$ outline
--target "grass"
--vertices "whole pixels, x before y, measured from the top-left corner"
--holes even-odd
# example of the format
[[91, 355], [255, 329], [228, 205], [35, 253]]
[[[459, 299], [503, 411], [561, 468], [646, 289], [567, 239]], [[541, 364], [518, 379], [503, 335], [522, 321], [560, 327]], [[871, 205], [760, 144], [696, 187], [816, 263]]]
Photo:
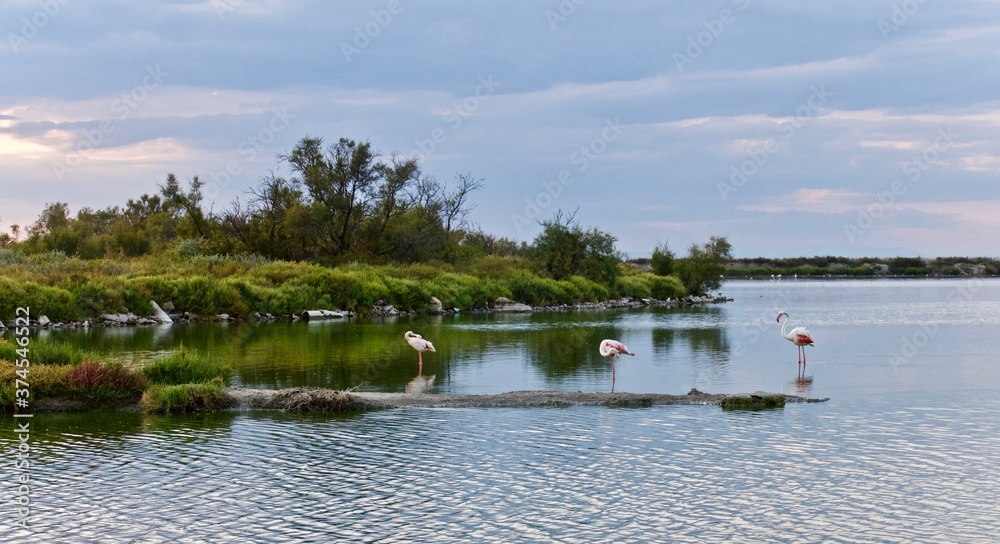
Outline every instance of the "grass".
[[171, 385], [155, 385], [150, 387], [143, 393], [140, 403], [144, 411], [155, 413], [181, 413], [204, 410], [212, 410], [227, 407], [229, 398], [225, 395], [221, 380], [209, 383]]
[[[28, 345], [27, 358], [32, 365], [39, 364], [62, 365], [77, 365], [86, 358], [96, 359], [95, 355], [86, 352], [67, 343], [42, 341], [33, 338]], [[14, 342], [0, 338], [0, 360], [13, 362], [23, 359], [17, 350], [21, 347]]]
[[156, 360], [142, 369], [142, 373], [151, 384], [174, 385], [204, 383], [218, 379], [222, 382], [228, 382], [232, 372], [231, 367], [183, 348], [165, 357]]
[[138, 400], [143, 408], [155, 412], [187, 411], [201, 409], [213, 409], [222, 405], [226, 398], [222, 391], [233, 371], [230, 367], [183, 348], [139, 370], [121, 361], [97, 362], [99, 356], [78, 349], [66, 343], [33, 340], [29, 346], [29, 366], [18, 367], [15, 363], [21, 361], [16, 344], [0, 339], [0, 410], [12, 410], [17, 400], [17, 379], [28, 382], [32, 406], [38, 399], [62, 399], [75, 402], [86, 409], [96, 409], [125, 402]]

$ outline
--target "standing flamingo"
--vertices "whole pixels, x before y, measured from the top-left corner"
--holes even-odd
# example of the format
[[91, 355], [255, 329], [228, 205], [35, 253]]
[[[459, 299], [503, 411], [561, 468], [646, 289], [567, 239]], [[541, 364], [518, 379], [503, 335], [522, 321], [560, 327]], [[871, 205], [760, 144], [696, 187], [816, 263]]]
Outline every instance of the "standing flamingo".
[[419, 334], [415, 334], [411, 331], [407, 331], [404, 335], [404, 337], [411, 347], [418, 351], [418, 359], [419, 363], [418, 370], [418, 376], [422, 374], [422, 352], [427, 351], [435, 352], [436, 351], [433, 345], [428, 341], [423, 339]]
[[625, 354], [632, 356], [636, 356], [626, 346], [617, 340], [606, 339], [601, 342], [599, 350], [600, 354], [605, 357], [610, 356], [612, 367], [613, 376], [612, 387], [612, 393], [614, 392], [615, 380], [615, 363], [616, 357]]
[[781, 332], [782, 336], [797, 346], [799, 360], [798, 363], [804, 367], [806, 360], [804, 347], [807, 345], [812, 346], [814, 345], [809, 331], [803, 327], [796, 327], [786, 334], [785, 329], [788, 323], [788, 314], [781, 310], [777, 316], [776, 322], [780, 322], [783, 315], [787, 320], [782, 325]]

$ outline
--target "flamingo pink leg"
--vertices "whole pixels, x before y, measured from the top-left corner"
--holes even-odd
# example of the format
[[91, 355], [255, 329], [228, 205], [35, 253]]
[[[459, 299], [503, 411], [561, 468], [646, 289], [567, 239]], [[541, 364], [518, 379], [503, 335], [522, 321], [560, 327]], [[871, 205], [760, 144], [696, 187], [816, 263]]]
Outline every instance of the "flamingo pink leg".
[[612, 389], [611, 391], [613, 394], [615, 385], [616, 377], [616, 371], [615, 360], [616, 358], [613, 354], [611, 357], [613, 376], [612, 385]]

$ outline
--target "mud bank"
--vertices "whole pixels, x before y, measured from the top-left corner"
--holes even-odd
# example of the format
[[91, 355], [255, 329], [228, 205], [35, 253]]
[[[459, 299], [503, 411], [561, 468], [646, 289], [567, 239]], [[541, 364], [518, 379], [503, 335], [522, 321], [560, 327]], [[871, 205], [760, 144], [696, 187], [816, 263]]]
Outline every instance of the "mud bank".
[[245, 410], [266, 409], [313, 411], [337, 411], [415, 407], [456, 408], [606, 406], [613, 407], [642, 407], [658, 405], [712, 405], [736, 409], [755, 409], [779, 407], [787, 403], [802, 403], [823, 402], [829, 400], [761, 392], [742, 394], [708, 394], [693, 389], [686, 395], [625, 393], [602, 393], [550, 391], [517, 391], [498, 394], [476, 395], [444, 395], [334, 391], [326, 389], [298, 388], [279, 390], [264, 390], [237, 388], [227, 388], [226, 393], [232, 400], [232, 408]]

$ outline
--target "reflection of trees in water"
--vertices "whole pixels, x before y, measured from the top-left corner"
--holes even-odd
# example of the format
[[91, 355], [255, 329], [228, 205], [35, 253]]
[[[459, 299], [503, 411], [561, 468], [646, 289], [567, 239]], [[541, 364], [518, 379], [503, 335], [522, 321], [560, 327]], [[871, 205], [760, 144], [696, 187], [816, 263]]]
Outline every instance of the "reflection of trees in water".
[[657, 357], [668, 361], [677, 356], [678, 352], [684, 350], [681, 343], [685, 344], [691, 359], [694, 383], [705, 381], [720, 382], [719, 378], [726, 376], [732, 357], [732, 350], [727, 331], [721, 328], [701, 328], [679, 329], [657, 328], [652, 331], [653, 350]]

